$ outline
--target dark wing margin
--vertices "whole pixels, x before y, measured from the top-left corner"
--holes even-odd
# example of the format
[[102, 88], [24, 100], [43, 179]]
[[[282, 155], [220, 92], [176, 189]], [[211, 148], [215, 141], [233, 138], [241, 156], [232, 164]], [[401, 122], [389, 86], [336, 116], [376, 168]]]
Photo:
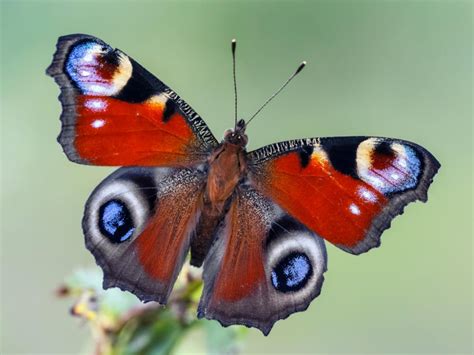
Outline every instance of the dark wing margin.
[[63, 109], [61, 116], [62, 130], [58, 139], [69, 159], [82, 164], [109, 165], [187, 165], [189, 161], [204, 160], [203, 155], [219, 144], [201, 117], [171, 89], [119, 49], [114, 49], [100, 39], [85, 34], [73, 34], [59, 38], [53, 60], [46, 72], [53, 77], [61, 89], [60, 99]]
[[404, 207], [409, 203], [418, 200], [426, 202], [428, 188], [441, 165], [431, 153], [419, 145], [402, 140], [378, 137], [337, 137], [333, 138], [310, 138], [277, 143], [261, 148], [248, 154], [250, 178], [255, 187], [277, 203], [285, 210], [323, 238], [351, 254], [360, 254], [380, 245], [380, 236], [385, 229], [389, 228], [392, 219], [403, 212]]

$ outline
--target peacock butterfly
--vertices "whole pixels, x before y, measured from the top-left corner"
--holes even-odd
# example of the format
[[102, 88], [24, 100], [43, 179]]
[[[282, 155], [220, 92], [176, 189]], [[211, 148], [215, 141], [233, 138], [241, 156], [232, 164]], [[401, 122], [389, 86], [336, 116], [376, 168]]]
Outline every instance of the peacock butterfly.
[[[422, 146], [403, 140], [377, 137], [344, 137], [299, 139], [275, 143], [250, 152], [246, 152], [247, 137], [245, 133], [249, 121], [235, 119], [234, 129], [226, 131], [221, 142], [217, 141], [201, 117], [171, 89], [123, 52], [92, 36], [75, 34], [59, 38], [53, 61], [47, 71], [61, 87], [62, 129], [58, 140], [68, 158], [75, 163], [108, 166], [122, 166], [95, 189], [87, 201], [82, 223], [86, 244], [104, 273], [103, 288], [116, 287], [132, 292], [142, 300], [166, 303], [179, 272], [190, 250], [192, 266], [203, 267], [204, 290], [198, 308], [198, 316], [217, 320], [223, 325], [241, 324], [260, 329], [266, 336], [277, 320], [306, 309], [312, 300], [320, 294], [327, 263], [327, 255], [323, 239], [352, 254], [360, 254], [380, 245], [381, 234], [408, 203], [417, 200], [426, 201], [428, 188], [441, 164]], [[303, 63], [277, 93], [303, 68]], [[235, 85], [235, 41], [233, 41], [234, 79]]]

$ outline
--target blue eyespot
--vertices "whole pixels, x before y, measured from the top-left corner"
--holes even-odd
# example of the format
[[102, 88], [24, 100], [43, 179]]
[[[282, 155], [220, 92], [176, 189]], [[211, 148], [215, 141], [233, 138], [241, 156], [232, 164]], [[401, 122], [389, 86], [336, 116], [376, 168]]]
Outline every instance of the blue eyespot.
[[112, 49], [104, 46], [92, 40], [88, 40], [77, 44], [73, 47], [66, 60], [65, 70], [71, 79], [84, 94], [95, 96], [107, 96], [115, 94], [118, 90], [113, 81], [103, 74], [108, 71], [113, 70], [118, 66], [118, 57], [114, 54]]
[[114, 243], [120, 243], [130, 238], [135, 229], [130, 212], [122, 201], [118, 200], [111, 200], [101, 206], [99, 210], [99, 228], [102, 234], [109, 238], [110, 241]]
[[271, 276], [271, 280], [274, 287], [279, 291], [283, 292], [296, 291], [304, 287], [312, 275], [313, 273], [312, 266], [310, 261], [306, 254], [298, 252], [293, 252], [281, 260], [272, 271]]

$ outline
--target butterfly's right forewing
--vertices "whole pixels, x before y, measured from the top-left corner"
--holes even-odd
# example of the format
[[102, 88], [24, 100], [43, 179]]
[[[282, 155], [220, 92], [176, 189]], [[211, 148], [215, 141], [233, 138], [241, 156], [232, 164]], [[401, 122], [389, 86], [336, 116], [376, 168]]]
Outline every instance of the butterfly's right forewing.
[[344, 250], [354, 254], [360, 254], [380, 245], [380, 238], [383, 231], [389, 227], [392, 219], [403, 212], [404, 207], [409, 203], [417, 200], [426, 201], [428, 188], [441, 165], [432, 154], [417, 144], [397, 139], [377, 137], [336, 137], [334, 138], [312, 138], [276, 143], [249, 153], [250, 178], [256, 188], [294, 217], [323, 238]]

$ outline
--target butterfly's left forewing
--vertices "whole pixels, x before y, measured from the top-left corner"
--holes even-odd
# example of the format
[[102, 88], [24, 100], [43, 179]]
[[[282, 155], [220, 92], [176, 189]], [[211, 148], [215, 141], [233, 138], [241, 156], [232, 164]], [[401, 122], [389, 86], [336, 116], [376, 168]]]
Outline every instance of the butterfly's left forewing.
[[251, 182], [256, 188], [309, 228], [328, 241], [353, 254], [359, 254], [379, 245], [381, 233], [390, 226], [391, 220], [403, 211], [404, 206], [415, 200], [426, 201], [428, 187], [440, 166], [437, 160], [425, 149], [413, 143], [395, 139], [367, 137], [341, 137], [337, 138], [315, 138], [276, 143], [249, 153], [248, 157]]
[[77, 163], [110, 166], [187, 166], [205, 161], [209, 153], [218, 143], [200, 116], [172, 90], [122, 51], [113, 48], [101, 40], [90, 35], [76, 34], [59, 37], [56, 52], [47, 73], [55, 79], [61, 89], [60, 100], [64, 109], [61, 115], [62, 130], [58, 139], [69, 159]]

